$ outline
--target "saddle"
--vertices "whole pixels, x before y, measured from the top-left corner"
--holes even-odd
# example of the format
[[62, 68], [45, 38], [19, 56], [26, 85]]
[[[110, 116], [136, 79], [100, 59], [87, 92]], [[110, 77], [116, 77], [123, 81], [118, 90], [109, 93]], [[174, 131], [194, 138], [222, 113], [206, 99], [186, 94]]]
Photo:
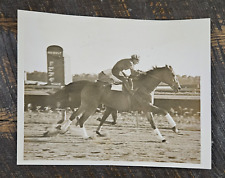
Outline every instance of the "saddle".
[[117, 91], [121, 91], [126, 93], [132, 96], [136, 93], [137, 89], [133, 90], [126, 89], [128, 88], [123, 84], [125, 83], [120, 83], [122, 84], [117, 85], [119, 84], [113, 84], [111, 88], [111, 90]]
[[100, 80], [97, 80], [97, 84], [98, 83], [105, 86], [110, 86], [111, 90], [114, 91], [122, 91], [127, 93], [131, 95], [133, 95], [136, 91], [137, 90], [132, 91], [127, 89], [127, 88], [123, 82], [115, 82], [112, 84], [107, 83], [109, 82], [104, 82]]

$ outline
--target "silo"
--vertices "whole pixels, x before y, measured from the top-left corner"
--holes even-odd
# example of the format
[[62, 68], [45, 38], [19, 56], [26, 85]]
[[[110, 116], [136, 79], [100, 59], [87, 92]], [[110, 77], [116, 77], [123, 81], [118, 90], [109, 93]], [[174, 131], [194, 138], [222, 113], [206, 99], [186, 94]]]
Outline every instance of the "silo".
[[47, 67], [48, 81], [48, 85], [52, 85], [63, 86], [65, 85], [65, 76], [64, 65], [63, 48], [59, 46], [55, 45], [54, 45], [47, 47]]

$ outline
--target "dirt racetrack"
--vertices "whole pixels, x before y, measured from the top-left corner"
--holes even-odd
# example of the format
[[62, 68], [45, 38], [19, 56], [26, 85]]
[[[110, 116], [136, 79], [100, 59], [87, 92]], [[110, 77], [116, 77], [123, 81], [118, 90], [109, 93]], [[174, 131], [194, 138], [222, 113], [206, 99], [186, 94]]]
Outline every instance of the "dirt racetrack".
[[[119, 113], [116, 125], [104, 124], [101, 132], [106, 134], [106, 137], [100, 137], [96, 136], [95, 131], [99, 123], [96, 119], [102, 115], [102, 113], [97, 113], [91, 117], [89, 119], [85, 124], [88, 134], [94, 138], [91, 140], [84, 140], [73, 123], [67, 133], [51, 137], [42, 137], [47, 128], [55, 126], [60, 119], [60, 114], [56, 112], [51, 113], [37, 112], [24, 112], [24, 160], [81, 160], [104, 161], [137, 161], [160, 162], [183, 163], [200, 163], [200, 117], [183, 117], [181, 116], [173, 117], [179, 129], [179, 134], [174, 133], [170, 128], [165, 118], [161, 116], [155, 116], [155, 121], [163, 136], [167, 139], [167, 143], [160, 143], [153, 133], [153, 130], [145, 117], [136, 113]], [[113, 120], [109, 116], [108, 121]], [[69, 117], [70, 113], [66, 115]]]

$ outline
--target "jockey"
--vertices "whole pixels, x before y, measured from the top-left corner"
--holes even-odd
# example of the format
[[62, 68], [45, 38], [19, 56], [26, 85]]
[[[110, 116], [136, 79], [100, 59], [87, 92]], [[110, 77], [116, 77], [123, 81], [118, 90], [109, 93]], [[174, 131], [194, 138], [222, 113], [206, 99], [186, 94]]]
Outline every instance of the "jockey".
[[132, 76], [136, 76], [140, 73], [135, 70], [134, 69], [134, 65], [138, 64], [139, 62], [139, 56], [136, 55], [132, 55], [131, 58], [125, 59], [123, 59], [119, 61], [113, 66], [112, 70], [112, 74], [117, 78], [123, 82], [125, 87], [128, 91], [129, 93], [133, 94], [133, 83], [131, 79], [122, 71], [126, 70], [130, 70]]

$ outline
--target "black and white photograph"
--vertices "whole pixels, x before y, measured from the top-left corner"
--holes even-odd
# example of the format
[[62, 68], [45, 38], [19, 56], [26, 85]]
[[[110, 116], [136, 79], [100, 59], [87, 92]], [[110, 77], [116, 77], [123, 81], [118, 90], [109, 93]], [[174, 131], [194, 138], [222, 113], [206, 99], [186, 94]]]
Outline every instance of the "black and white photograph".
[[174, 20], [142, 20], [64, 15], [18, 10], [18, 108], [17, 165], [109, 165], [194, 168], [211, 169], [211, 100], [210, 43], [210, 19]]

